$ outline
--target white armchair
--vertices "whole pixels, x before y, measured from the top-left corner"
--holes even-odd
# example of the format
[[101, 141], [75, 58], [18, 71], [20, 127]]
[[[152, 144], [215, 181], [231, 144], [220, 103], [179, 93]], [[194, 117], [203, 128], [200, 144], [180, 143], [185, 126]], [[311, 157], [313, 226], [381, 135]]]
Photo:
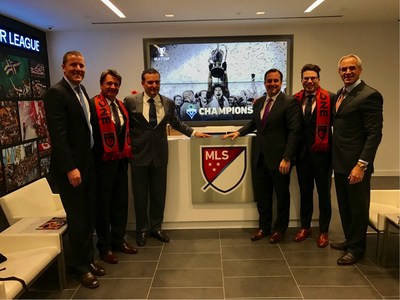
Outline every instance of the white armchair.
[[[0, 272], [0, 278], [15, 276], [23, 280], [28, 286], [34, 282], [40, 275], [44, 271], [56, 260], [60, 263], [63, 263], [60, 257], [62, 253], [58, 234], [48, 234], [44, 235], [30, 234], [0, 234], [0, 252], [7, 257], [6, 261], [0, 264], [0, 268], [6, 268]], [[19, 296], [23, 293], [23, 287], [21, 283], [17, 281], [4, 281], [0, 283], [0, 299], [13, 299]]]
[[400, 190], [371, 190], [370, 210], [369, 215], [369, 221], [370, 225], [374, 230], [379, 231], [384, 231], [385, 215], [390, 214], [400, 214]]
[[42, 178], [0, 198], [0, 205], [10, 225], [15, 223], [25, 217], [67, 217], [59, 195], [57, 194], [53, 194], [51, 189], [46, 179], [47, 178]]

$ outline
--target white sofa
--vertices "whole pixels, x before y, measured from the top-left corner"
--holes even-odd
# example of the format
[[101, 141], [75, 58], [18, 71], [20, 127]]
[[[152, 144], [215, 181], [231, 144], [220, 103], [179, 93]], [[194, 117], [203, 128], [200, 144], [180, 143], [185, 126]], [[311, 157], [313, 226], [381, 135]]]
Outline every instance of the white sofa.
[[[58, 264], [63, 263], [61, 259], [61, 248], [58, 234], [48, 234], [44, 235], [30, 234], [0, 234], [0, 252], [7, 257], [6, 261], [0, 264], [0, 268], [6, 268], [0, 272], [0, 277], [2, 278], [14, 276], [24, 280], [28, 286], [34, 282], [54, 261], [58, 260]], [[0, 281], [0, 299], [13, 299], [21, 295], [24, 291], [22, 284], [17, 281]]]
[[58, 194], [53, 194], [46, 178], [42, 178], [23, 187], [0, 198], [0, 205], [10, 225], [25, 217], [67, 217], [60, 198]]
[[371, 190], [371, 195], [369, 217], [369, 223], [372, 228], [378, 232], [384, 231], [385, 219], [385, 215], [390, 214], [400, 214], [400, 190]]

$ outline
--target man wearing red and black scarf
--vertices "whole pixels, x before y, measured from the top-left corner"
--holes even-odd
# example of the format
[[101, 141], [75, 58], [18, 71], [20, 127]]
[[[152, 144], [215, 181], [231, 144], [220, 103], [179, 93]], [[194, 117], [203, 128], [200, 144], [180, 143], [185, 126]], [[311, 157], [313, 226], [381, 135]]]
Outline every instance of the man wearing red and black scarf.
[[297, 155], [296, 166], [298, 181], [300, 189], [300, 211], [301, 227], [294, 237], [295, 242], [299, 242], [304, 240], [311, 235], [311, 223], [313, 212], [313, 200], [314, 180], [318, 192], [319, 208], [319, 231], [317, 241], [317, 246], [324, 249], [329, 243], [328, 233], [331, 217], [331, 197], [330, 193], [331, 187], [332, 165], [331, 140], [332, 139], [331, 122], [331, 112], [332, 104], [335, 98], [334, 94], [325, 90], [320, 87], [320, 70], [319, 66], [312, 64], [305, 64], [301, 71], [301, 81], [304, 89], [295, 94], [295, 98], [298, 100], [302, 107], [303, 115], [303, 130], [298, 149]]

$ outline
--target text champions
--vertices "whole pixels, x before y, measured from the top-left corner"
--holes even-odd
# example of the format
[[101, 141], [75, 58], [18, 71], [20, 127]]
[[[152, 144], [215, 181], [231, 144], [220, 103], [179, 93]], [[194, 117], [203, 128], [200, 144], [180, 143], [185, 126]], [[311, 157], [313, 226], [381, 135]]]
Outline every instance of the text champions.
[[2, 29], [0, 29], [0, 43], [13, 46], [20, 48], [26, 49], [27, 50], [31, 50], [36, 52], [40, 52], [40, 41], [26, 36]]

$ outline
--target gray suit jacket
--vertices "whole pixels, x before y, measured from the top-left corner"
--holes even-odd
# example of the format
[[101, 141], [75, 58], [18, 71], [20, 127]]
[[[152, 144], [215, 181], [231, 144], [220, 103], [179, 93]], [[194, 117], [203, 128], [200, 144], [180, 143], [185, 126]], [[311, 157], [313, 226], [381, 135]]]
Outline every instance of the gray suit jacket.
[[124, 103], [129, 115], [130, 121], [130, 129], [131, 143], [133, 156], [132, 163], [137, 166], [145, 166], [153, 162], [155, 166], [167, 165], [168, 159], [168, 145], [166, 127], [168, 123], [175, 129], [187, 136], [191, 136], [193, 129], [180, 121], [176, 114], [175, 105], [174, 101], [164, 96], [160, 95], [161, 101], [165, 111], [165, 116], [155, 128], [152, 128], [149, 123], [143, 115], [143, 93], [140, 94], [130, 95], [124, 99]]
[[[359, 159], [363, 160], [369, 163], [368, 168], [373, 168], [373, 163], [376, 153], [378, 147], [382, 138], [383, 117], [382, 113], [383, 109], [383, 97], [378, 91], [368, 86], [363, 81], [353, 89], [346, 97], [336, 113], [335, 105], [333, 105], [333, 126], [332, 153], [333, 167], [336, 172], [343, 174], [349, 174]], [[336, 100], [341, 92], [338, 91]]]

